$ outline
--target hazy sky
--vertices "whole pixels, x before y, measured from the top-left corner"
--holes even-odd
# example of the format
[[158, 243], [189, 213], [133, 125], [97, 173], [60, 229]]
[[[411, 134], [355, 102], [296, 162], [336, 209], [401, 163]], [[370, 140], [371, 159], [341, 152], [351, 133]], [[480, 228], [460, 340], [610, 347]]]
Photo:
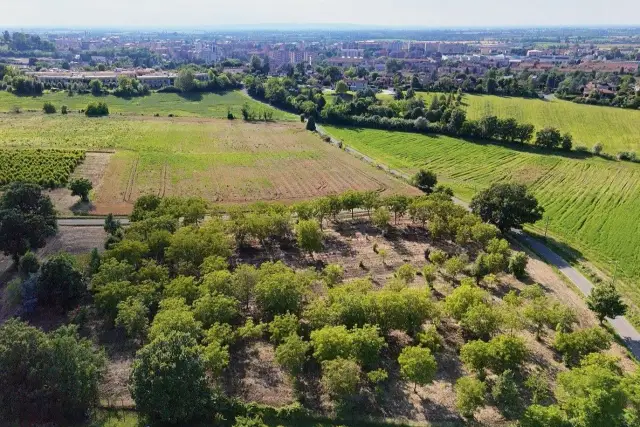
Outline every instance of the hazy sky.
[[454, 26], [524, 26], [593, 25], [640, 25], [640, 0], [617, 0], [613, 3], [599, 0], [314, 0], [132, 0], [0, 0], [0, 27], [116, 27], [212, 27], [224, 25], [331, 23], [373, 25], [441, 27]]

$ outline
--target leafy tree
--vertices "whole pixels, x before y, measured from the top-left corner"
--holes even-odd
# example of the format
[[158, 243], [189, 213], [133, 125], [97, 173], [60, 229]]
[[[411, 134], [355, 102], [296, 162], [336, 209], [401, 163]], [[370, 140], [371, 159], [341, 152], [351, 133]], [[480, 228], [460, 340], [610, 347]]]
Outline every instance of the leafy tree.
[[499, 183], [493, 185], [489, 188], [478, 193], [473, 199], [470, 206], [473, 212], [478, 215], [485, 221], [489, 222], [495, 225], [503, 232], [507, 231], [514, 227], [519, 228], [526, 223], [532, 223], [541, 219], [544, 209], [540, 206], [535, 198], [527, 189], [524, 185], [511, 183]]
[[372, 224], [376, 227], [382, 230], [383, 235], [388, 228], [391, 217], [388, 209], [384, 207], [379, 207], [375, 209], [371, 218]]
[[261, 417], [257, 416], [252, 418], [239, 416], [235, 418], [235, 422], [232, 427], [268, 427], [263, 421]]
[[103, 91], [103, 85], [101, 81], [97, 79], [94, 79], [89, 82], [89, 87], [91, 91], [91, 92], [94, 96], [98, 96], [102, 95]]
[[43, 106], [43, 112], [46, 114], [55, 114], [56, 112], [56, 108], [51, 102], [47, 101], [46, 101]]
[[18, 320], [10, 319], [0, 326], [0, 407], [0, 418], [11, 425], [15, 422], [19, 424], [29, 419], [29, 423], [44, 424], [69, 425], [81, 420], [88, 412], [98, 404], [99, 386], [104, 371], [105, 361], [104, 354], [95, 350], [91, 342], [85, 339], [80, 339], [75, 328], [71, 326], [66, 326], [47, 334], [40, 330]]
[[402, 281], [406, 284], [412, 283], [415, 279], [416, 272], [414, 267], [410, 264], [404, 264], [398, 268], [395, 273], [394, 276]]
[[417, 339], [420, 345], [429, 349], [434, 354], [441, 350], [443, 346], [443, 339], [438, 332], [434, 325], [429, 325], [422, 331], [417, 335]]
[[269, 332], [271, 335], [271, 341], [275, 343], [279, 343], [286, 339], [289, 336], [297, 333], [299, 326], [299, 320], [297, 316], [287, 313], [288, 314], [274, 316], [274, 318], [269, 325]]
[[197, 87], [197, 83], [195, 79], [195, 73], [190, 69], [184, 69], [179, 71], [174, 83], [175, 87], [181, 91], [186, 93], [191, 92]]
[[31, 274], [37, 273], [40, 268], [40, 263], [36, 255], [32, 252], [28, 251], [20, 258], [19, 263], [19, 269], [22, 274], [27, 276]]
[[124, 329], [129, 337], [141, 340], [142, 342], [145, 338], [149, 327], [149, 311], [142, 301], [133, 297], [129, 297], [128, 299], [119, 303], [117, 307], [118, 313], [115, 320], [115, 325]]
[[580, 366], [569, 371], [560, 373], [557, 379], [558, 383], [555, 393], [559, 406], [567, 413], [568, 418], [573, 426], [587, 427], [592, 426], [624, 426], [624, 411], [626, 403], [626, 396], [624, 390], [620, 368], [616, 365], [605, 362], [600, 358], [591, 358], [587, 357]]
[[283, 341], [276, 349], [275, 354], [276, 361], [282, 366], [284, 370], [292, 376], [295, 376], [302, 372], [310, 346], [308, 342], [302, 340], [298, 335], [290, 334]]
[[555, 128], [550, 127], [546, 127], [538, 131], [536, 135], [535, 145], [551, 149], [556, 148], [560, 146], [562, 142], [562, 136], [559, 130]]
[[528, 256], [523, 252], [516, 251], [512, 253], [511, 257], [509, 259], [508, 269], [515, 277], [519, 279], [523, 279], [526, 275], [526, 268], [528, 261]]
[[458, 379], [455, 386], [456, 398], [456, 406], [462, 415], [468, 418], [472, 418], [476, 410], [485, 404], [486, 387], [485, 383], [474, 377], [466, 376]]
[[478, 340], [470, 341], [463, 345], [460, 352], [460, 358], [467, 368], [478, 373], [478, 374], [482, 379], [484, 377], [486, 368], [490, 365], [491, 361], [490, 347], [488, 343]]
[[130, 390], [138, 411], [152, 422], [157, 423], [184, 424], [197, 420], [207, 414], [211, 401], [211, 396], [205, 373], [205, 366], [201, 351], [193, 337], [184, 333], [174, 332], [167, 335], [160, 336], [137, 352], [132, 368], [130, 379]]
[[99, 102], [97, 103], [89, 103], [85, 110], [85, 116], [90, 117], [109, 116], [109, 110], [107, 104], [104, 102]]
[[318, 330], [312, 331], [310, 337], [314, 351], [313, 356], [320, 362], [340, 358], [347, 359], [353, 357], [353, 347], [351, 335], [344, 324], [337, 326], [327, 326]]
[[490, 368], [496, 373], [501, 373], [507, 370], [516, 370], [520, 368], [529, 354], [527, 347], [523, 338], [513, 335], [505, 334], [496, 336], [489, 342], [490, 360]]
[[250, 300], [254, 292], [255, 287], [259, 279], [259, 275], [258, 272], [254, 266], [246, 264], [241, 264], [236, 269], [233, 274], [232, 280], [234, 296], [247, 308], [249, 305]]
[[427, 385], [433, 381], [437, 368], [437, 364], [435, 359], [428, 348], [414, 347], [404, 347], [398, 358], [398, 362], [400, 366], [402, 376], [408, 380], [414, 382], [414, 393], [418, 384], [423, 385]]
[[524, 427], [571, 427], [572, 424], [568, 421], [566, 415], [557, 405], [545, 406], [535, 404], [528, 407], [521, 418], [519, 426]]
[[31, 249], [36, 249], [44, 246], [47, 238], [56, 234], [57, 230], [56, 214], [50, 198], [46, 195], [42, 195], [40, 187], [34, 184], [17, 182], [9, 185], [0, 198], [0, 249], [6, 255], [10, 255], [17, 264], [19, 257]]
[[343, 277], [344, 273], [344, 270], [342, 266], [338, 264], [327, 264], [323, 270], [322, 275], [324, 280], [328, 287], [333, 287], [337, 285], [342, 282]]
[[511, 370], [506, 370], [498, 376], [491, 389], [491, 393], [493, 401], [507, 418], [514, 418], [520, 411], [521, 404], [520, 399], [520, 391]]
[[347, 210], [351, 211], [352, 220], [354, 217], [354, 210], [362, 206], [363, 204], [363, 194], [356, 191], [351, 190], [346, 192], [341, 195], [341, 199], [342, 207]]
[[361, 368], [355, 361], [341, 358], [331, 360], [327, 360], [322, 363], [322, 377], [321, 382], [323, 387], [330, 397], [337, 400], [343, 400], [357, 393], [357, 389], [360, 382]]
[[217, 377], [221, 375], [223, 370], [229, 365], [229, 360], [230, 358], [228, 346], [217, 340], [211, 340], [204, 348], [202, 357], [205, 363], [205, 366], [214, 377]]
[[67, 309], [83, 294], [86, 288], [82, 274], [76, 267], [74, 259], [68, 254], [61, 253], [53, 256], [42, 265], [37, 285], [38, 289], [38, 297], [44, 303]]
[[312, 219], [313, 220], [301, 220], [296, 224], [295, 229], [296, 237], [299, 248], [309, 252], [312, 256], [313, 252], [318, 252], [322, 249], [323, 233], [317, 221]]
[[111, 235], [115, 235], [119, 233], [122, 227], [120, 220], [116, 220], [113, 215], [112, 213], [109, 213], [105, 219], [104, 230]]
[[335, 86], [335, 92], [339, 94], [343, 94], [347, 93], [349, 89], [346, 83], [342, 80], [341, 80], [337, 82]]
[[472, 306], [483, 304], [488, 300], [488, 296], [487, 292], [478, 287], [468, 283], [464, 283], [447, 296], [445, 300], [445, 309], [455, 320], [461, 320]]
[[316, 122], [314, 116], [309, 116], [309, 117], [306, 124], [306, 130], [313, 132], [316, 131]]
[[454, 256], [448, 259], [444, 262], [444, 268], [447, 274], [452, 278], [454, 278], [463, 271], [468, 263], [468, 258], [466, 254]]
[[285, 271], [285, 272], [268, 275], [260, 280], [255, 287], [256, 303], [259, 309], [268, 317], [289, 312], [294, 314], [299, 312], [301, 308], [303, 297], [307, 288], [305, 283], [291, 271]]
[[93, 187], [91, 181], [85, 178], [77, 178], [79, 179], [74, 179], [70, 181], [69, 188], [72, 192], [72, 196], [80, 196], [83, 202], [89, 202], [89, 193]]
[[563, 356], [564, 363], [570, 366], [577, 365], [583, 357], [589, 354], [598, 352], [609, 348], [611, 343], [608, 334], [598, 327], [594, 327], [566, 333], [561, 331], [557, 332], [553, 345], [555, 349], [559, 351]]
[[498, 331], [502, 323], [501, 312], [491, 305], [487, 304], [477, 304], [470, 307], [466, 312], [461, 320], [461, 327], [467, 332], [477, 337], [481, 338], [490, 336]]
[[164, 298], [184, 298], [187, 304], [191, 304], [198, 296], [199, 293], [198, 286], [194, 277], [178, 276], [165, 286], [164, 293]]
[[437, 177], [435, 173], [431, 171], [421, 169], [411, 178], [411, 184], [426, 193], [429, 194], [433, 192], [433, 190], [437, 183]]
[[168, 298], [161, 301], [160, 305], [160, 309], [153, 320], [149, 332], [149, 337], [152, 341], [162, 336], [167, 336], [174, 332], [178, 332], [187, 334], [197, 340], [202, 334], [202, 324], [196, 320], [194, 314], [186, 304], [184, 299], [176, 298]]
[[587, 299], [587, 304], [590, 309], [595, 312], [601, 325], [606, 317], [613, 318], [624, 315], [626, 313], [627, 307], [613, 284], [607, 283], [602, 283], [596, 285], [591, 291], [589, 296]]
[[239, 303], [235, 298], [216, 293], [209, 293], [194, 301], [193, 308], [195, 319], [202, 323], [203, 327], [207, 328], [215, 323], [231, 323], [239, 314], [238, 309]]
[[436, 278], [436, 273], [437, 271], [435, 266], [433, 265], [425, 265], [422, 270], [422, 274], [424, 279], [428, 286], [432, 286], [432, 285]]
[[384, 339], [380, 334], [379, 326], [365, 324], [361, 328], [355, 327], [350, 331], [350, 339], [352, 347], [352, 355], [365, 367], [370, 367], [374, 366], [378, 363], [380, 351], [386, 346]]
[[108, 259], [112, 258], [122, 262], [125, 262], [137, 268], [141, 265], [142, 260], [146, 257], [149, 251], [148, 245], [139, 241], [126, 239], [112, 245], [110, 249], [104, 254], [104, 258]]

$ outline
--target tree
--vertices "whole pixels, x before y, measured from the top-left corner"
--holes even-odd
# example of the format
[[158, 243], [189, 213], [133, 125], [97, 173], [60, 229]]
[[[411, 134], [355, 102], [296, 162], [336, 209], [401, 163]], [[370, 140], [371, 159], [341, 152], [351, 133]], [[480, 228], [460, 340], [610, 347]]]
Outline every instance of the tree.
[[563, 361], [570, 366], [574, 366], [578, 364], [582, 358], [589, 354], [608, 349], [610, 346], [610, 338], [600, 327], [594, 327], [566, 333], [561, 331], [557, 332], [553, 345], [553, 347], [563, 355]]
[[402, 376], [410, 381], [414, 382], [414, 393], [418, 384], [423, 385], [427, 385], [433, 381], [437, 368], [437, 364], [435, 359], [428, 348], [416, 347], [404, 347], [398, 358]]
[[528, 261], [528, 256], [523, 252], [516, 251], [512, 253], [511, 257], [509, 259], [508, 269], [515, 277], [519, 279], [523, 279], [526, 275], [526, 268]]
[[89, 202], [89, 193], [93, 187], [91, 181], [85, 178], [77, 178], [79, 179], [74, 179], [69, 183], [69, 188], [72, 192], [72, 196], [80, 196], [83, 202]]
[[184, 333], [174, 332], [157, 338], [137, 352], [130, 376], [130, 390], [138, 411], [154, 423], [188, 424], [207, 414], [211, 401], [211, 397], [205, 373], [205, 367], [201, 352], [194, 338]]
[[71, 425], [80, 420], [93, 408], [97, 406], [99, 395], [99, 385], [104, 371], [105, 361], [104, 353], [96, 350], [90, 341], [78, 337], [77, 330], [72, 326], [66, 326], [48, 334], [21, 321], [10, 319], [0, 326], [0, 407], [0, 419], [12, 425], [14, 420], [18, 425], [29, 419], [29, 424], [42, 424]]
[[421, 169], [411, 178], [411, 184], [426, 193], [429, 194], [433, 192], [433, 190], [437, 183], [437, 177], [435, 173], [431, 171]]
[[593, 426], [624, 426], [624, 409], [627, 401], [622, 382], [623, 378], [619, 367], [600, 356], [593, 358], [587, 357], [579, 367], [558, 374], [555, 395], [559, 405], [567, 414], [572, 426], [588, 427]]
[[346, 94], [349, 89], [349, 88], [346, 83], [342, 80], [341, 80], [337, 82], [335, 86], [335, 92], [339, 94]]
[[44, 246], [47, 238], [57, 234], [57, 223], [55, 211], [50, 198], [46, 195], [42, 195], [40, 187], [34, 184], [17, 182], [9, 185], [0, 198], [0, 249], [4, 254], [12, 256], [15, 262], [19, 262], [19, 257], [31, 249], [36, 249]]
[[571, 427], [571, 423], [567, 419], [566, 415], [557, 405], [545, 406], [535, 404], [528, 407], [520, 420], [520, 427]]
[[587, 299], [587, 304], [590, 309], [595, 312], [601, 325], [606, 317], [608, 317], [612, 319], [618, 316], [623, 316], [626, 312], [627, 308], [626, 304], [622, 301], [621, 296], [615, 287], [612, 283], [599, 283], [591, 291], [589, 296]]
[[174, 84], [176, 88], [180, 89], [180, 91], [187, 93], [192, 91], [196, 88], [196, 84], [195, 76], [194, 72], [190, 69], [184, 69], [179, 72], [175, 79], [175, 83]]
[[397, 278], [401, 280], [406, 284], [412, 283], [414, 281], [416, 273], [415, 269], [412, 265], [407, 263], [408, 264], [404, 264], [397, 269], [394, 275]]
[[549, 127], [545, 127], [537, 132], [536, 136], [535, 145], [546, 148], [551, 149], [559, 147], [561, 144], [563, 139], [561, 134], [559, 130], [555, 128]]
[[124, 329], [129, 337], [143, 341], [146, 337], [149, 325], [149, 311], [142, 301], [132, 297], [130, 297], [125, 301], [120, 302], [117, 307], [118, 313], [115, 321], [115, 325]]
[[215, 323], [230, 323], [237, 317], [239, 313], [238, 309], [239, 303], [235, 298], [215, 293], [212, 294], [207, 294], [194, 301], [193, 308], [195, 318], [202, 323], [204, 328], [207, 328]]
[[94, 79], [89, 82], [89, 87], [91, 91], [91, 93], [95, 96], [100, 96], [103, 92], [103, 85], [101, 81], [97, 79]]
[[107, 104], [104, 102], [100, 102], [96, 103], [92, 103], [88, 104], [85, 110], [85, 115], [88, 117], [94, 117], [105, 116], [109, 115], [109, 110]]
[[44, 303], [67, 309], [83, 294], [86, 289], [82, 274], [76, 267], [74, 259], [68, 254], [61, 253], [53, 256], [42, 265], [37, 285], [39, 299]]
[[122, 227], [121, 224], [120, 220], [116, 220], [113, 215], [112, 213], [109, 213], [105, 219], [104, 228], [105, 232], [106, 232], [111, 235], [115, 235], [118, 234]]
[[507, 370], [498, 376], [491, 389], [491, 393], [493, 401], [507, 418], [514, 418], [520, 410], [521, 405], [520, 398], [520, 392], [512, 371], [511, 370]]
[[55, 114], [56, 112], [56, 107], [50, 102], [48, 101], [43, 104], [43, 112], [46, 114]]
[[313, 219], [309, 220], [301, 220], [296, 224], [295, 229], [296, 239], [299, 247], [308, 252], [311, 256], [315, 252], [322, 250], [323, 244], [323, 233], [317, 221]]
[[267, 275], [260, 280], [255, 287], [256, 305], [268, 318], [277, 314], [294, 313], [299, 313], [306, 289], [306, 283], [291, 271], [285, 271]]
[[316, 127], [315, 118], [312, 116], [310, 116], [307, 121], [306, 126], [306, 130], [311, 131], [316, 131]]
[[566, 151], [570, 151], [573, 145], [573, 139], [571, 135], [572, 134], [566, 133], [562, 135], [561, 144], [562, 149]]
[[467, 332], [477, 337], [482, 338], [490, 336], [498, 331], [502, 323], [501, 313], [495, 307], [488, 304], [478, 304], [469, 308], [462, 318], [461, 323], [462, 328]]
[[40, 268], [40, 263], [36, 255], [32, 252], [28, 251], [20, 258], [19, 263], [19, 267], [20, 271], [23, 275], [27, 276], [31, 274], [37, 273]]
[[544, 209], [538, 203], [536, 199], [527, 189], [524, 185], [512, 183], [499, 183], [493, 185], [489, 188], [480, 192], [474, 196], [470, 205], [473, 212], [478, 215], [485, 221], [495, 225], [503, 232], [509, 231], [512, 228], [521, 228], [523, 224], [535, 222], [543, 218]]
[[372, 224], [376, 227], [382, 230], [383, 236], [389, 226], [389, 223], [391, 216], [388, 209], [384, 207], [379, 207], [374, 210], [371, 218]]
[[455, 386], [456, 398], [456, 406], [460, 412], [464, 417], [471, 418], [477, 409], [485, 404], [486, 384], [480, 380], [474, 377], [466, 376], [458, 379]]
[[274, 319], [270, 323], [268, 328], [271, 335], [270, 340], [276, 344], [281, 342], [291, 335], [296, 334], [299, 326], [299, 320], [297, 316], [288, 313], [288, 314], [274, 316]]
[[339, 400], [343, 400], [357, 393], [358, 386], [360, 382], [361, 368], [355, 361], [341, 358], [322, 362], [322, 376], [321, 383], [326, 392], [334, 399]]
[[281, 344], [277, 346], [275, 353], [275, 359], [283, 368], [288, 374], [294, 377], [301, 372], [306, 361], [310, 345], [308, 342], [302, 340], [298, 335], [291, 334], [284, 339], [284, 340]]

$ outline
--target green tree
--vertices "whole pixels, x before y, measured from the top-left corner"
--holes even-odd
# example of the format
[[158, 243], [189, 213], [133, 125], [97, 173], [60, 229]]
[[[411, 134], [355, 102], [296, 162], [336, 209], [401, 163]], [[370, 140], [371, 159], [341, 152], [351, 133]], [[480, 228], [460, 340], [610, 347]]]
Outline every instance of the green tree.
[[313, 132], [316, 131], [316, 124], [314, 116], [309, 116], [309, 117], [306, 124], [306, 130]]
[[85, 292], [86, 288], [82, 274], [76, 266], [75, 261], [69, 254], [62, 253], [49, 258], [42, 266], [37, 285], [38, 291], [38, 296], [41, 302], [66, 309], [70, 308], [82, 295]]
[[46, 114], [55, 114], [56, 112], [56, 108], [50, 101], [46, 101], [43, 106], [43, 112]]
[[406, 284], [410, 284], [415, 280], [416, 270], [412, 265], [407, 263], [399, 267], [394, 274], [394, 276], [402, 281]]
[[566, 415], [557, 405], [545, 406], [535, 404], [528, 407], [521, 418], [519, 426], [524, 427], [571, 427], [572, 425], [567, 419]]
[[205, 366], [200, 349], [194, 338], [187, 334], [175, 332], [157, 338], [137, 352], [130, 376], [130, 391], [135, 402], [137, 411], [154, 423], [186, 424], [199, 419], [208, 413], [211, 401], [211, 396], [205, 373]]
[[456, 398], [456, 406], [462, 415], [467, 418], [472, 418], [476, 410], [485, 404], [486, 386], [484, 382], [474, 377], [466, 376], [458, 379], [455, 386]]
[[501, 312], [494, 306], [487, 304], [476, 304], [469, 308], [461, 319], [461, 325], [464, 330], [476, 337], [482, 338], [491, 336], [498, 331], [502, 324]]
[[72, 179], [69, 185], [69, 188], [72, 192], [72, 196], [80, 196], [83, 202], [89, 202], [89, 193], [93, 188], [91, 181], [85, 178]]
[[594, 327], [566, 333], [561, 331], [557, 332], [554, 340], [553, 347], [561, 353], [565, 364], [572, 366], [577, 365], [583, 357], [589, 354], [608, 349], [611, 345], [611, 341], [607, 333], [598, 327]]
[[124, 329], [129, 337], [143, 341], [146, 337], [149, 326], [149, 311], [142, 301], [133, 297], [129, 297], [127, 300], [120, 302], [117, 306], [118, 313], [115, 320], [115, 325]]
[[337, 82], [335, 86], [335, 92], [338, 94], [344, 94], [348, 92], [349, 88], [346, 83], [342, 80], [341, 80]]
[[538, 205], [538, 201], [527, 189], [524, 185], [511, 183], [499, 183], [493, 185], [489, 188], [480, 192], [474, 196], [470, 205], [473, 212], [481, 217], [485, 221], [495, 225], [503, 232], [509, 231], [512, 227], [521, 228], [523, 224], [536, 222], [541, 219], [545, 209]]
[[322, 250], [323, 233], [317, 221], [312, 219], [313, 220], [301, 220], [296, 224], [295, 229], [296, 239], [299, 247], [311, 255], [315, 252]]
[[184, 298], [187, 304], [191, 304], [198, 297], [199, 291], [198, 286], [194, 277], [178, 276], [165, 286], [164, 291], [164, 298]]
[[298, 335], [291, 334], [283, 340], [281, 344], [277, 346], [275, 353], [275, 358], [279, 365], [290, 375], [294, 377], [302, 372], [310, 346], [308, 342], [302, 340]]
[[202, 323], [204, 328], [207, 328], [215, 323], [231, 323], [239, 314], [238, 308], [239, 302], [235, 298], [216, 293], [209, 293], [195, 300], [193, 306], [194, 315], [197, 320]]
[[519, 413], [521, 409], [520, 392], [513, 373], [511, 370], [506, 370], [498, 376], [491, 389], [491, 394], [494, 402], [506, 418], [511, 419], [515, 418]]
[[19, 263], [19, 267], [20, 271], [23, 275], [27, 276], [31, 274], [37, 273], [40, 268], [40, 263], [36, 255], [32, 252], [28, 251], [20, 258]]
[[296, 315], [287, 313], [288, 314], [274, 316], [274, 319], [269, 324], [268, 330], [271, 335], [270, 340], [276, 344], [282, 342], [289, 336], [297, 333], [299, 326], [299, 320]]
[[510, 273], [512, 273], [515, 277], [519, 279], [523, 279], [526, 275], [526, 268], [528, 261], [528, 256], [523, 252], [515, 251], [517, 252], [513, 252], [509, 260], [508, 268]]
[[280, 273], [270, 274], [260, 280], [255, 287], [256, 304], [259, 309], [268, 317], [274, 316], [278, 314], [293, 313], [299, 313], [307, 286], [303, 281], [292, 272], [287, 271]]
[[330, 397], [340, 401], [356, 394], [360, 382], [361, 368], [355, 361], [341, 358], [331, 360], [327, 360], [322, 363], [322, 377], [321, 382], [323, 387]]
[[435, 359], [431, 352], [428, 348], [418, 347], [404, 347], [398, 358], [398, 362], [400, 366], [401, 373], [404, 378], [414, 383], [414, 393], [418, 384], [423, 385], [427, 385], [433, 381], [437, 368], [437, 364]]
[[627, 307], [613, 284], [609, 283], [599, 283], [591, 291], [589, 296], [587, 299], [587, 304], [590, 309], [595, 312], [601, 325], [606, 317], [613, 318], [624, 315], [626, 313]]
[[559, 130], [555, 128], [549, 127], [545, 127], [537, 132], [536, 136], [535, 145], [546, 148], [550, 149], [557, 148], [562, 144], [562, 136]]
[[71, 326], [66, 326], [47, 334], [42, 331], [16, 319], [11, 319], [0, 325], [0, 407], [0, 418], [10, 425], [24, 423], [26, 419], [30, 423], [41, 424], [70, 425], [82, 420], [86, 414], [98, 404], [100, 382], [104, 373], [105, 359], [104, 353], [96, 350], [91, 342], [85, 339], [80, 339], [75, 328]]
[[384, 207], [379, 207], [374, 210], [371, 219], [373, 225], [381, 230], [383, 234], [387, 231], [391, 217], [388, 209]]
[[17, 264], [19, 257], [31, 249], [36, 249], [44, 246], [47, 238], [56, 234], [57, 230], [56, 213], [50, 198], [42, 194], [40, 187], [34, 184], [15, 182], [5, 188], [0, 200], [0, 250], [6, 255], [10, 255]]
[[437, 177], [435, 173], [431, 171], [421, 169], [411, 178], [411, 184], [426, 193], [429, 194], [433, 192], [433, 190], [437, 184]]
[[94, 96], [98, 96], [102, 95], [103, 91], [103, 85], [101, 81], [96, 79], [94, 79], [89, 82], [89, 87], [91, 91], [91, 92]]
[[184, 69], [179, 71], [174, 83], [175, 87], [181, 91], [186, 93], [191, 92], [196, 88], [196, 83], [195, 76], [194, 72], [190, 69]]

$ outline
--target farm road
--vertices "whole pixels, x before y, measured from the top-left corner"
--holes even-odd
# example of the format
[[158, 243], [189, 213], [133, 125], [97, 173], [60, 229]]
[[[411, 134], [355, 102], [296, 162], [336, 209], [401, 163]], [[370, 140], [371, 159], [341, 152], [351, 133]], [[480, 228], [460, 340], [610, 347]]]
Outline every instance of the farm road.
[[[560, 256], [540, 241], [533, 238], [522, 231], [513, 229], [512, 233], [515, 238], [529, 246], [550, 264], [554, 266], [574, 284], [576, 285], [585, 296], [588, 296], [594, 286], [587, 278]], [[640, 334], [624, 316], [619, 316], [614, 319], [608, 319], [609, 322], [631, 352], [637, 360], [640, 360]], [[376, 164], [374, 160], [367, 156], [350, 147], [345, 146], [342, 142], [334, 138], [318, 125], [318, 133], [322, 135], [330, 137], [330, 143], [345, 148], [346, 151], [358, 157], [364, 161], [382, 169], [395, 176], [408, 181], [410, 177], [403, 173], [389, 168], [385, 165]], [[457, 198], [453, 198], [454, 202], [469, 209], [469, 204]]]

